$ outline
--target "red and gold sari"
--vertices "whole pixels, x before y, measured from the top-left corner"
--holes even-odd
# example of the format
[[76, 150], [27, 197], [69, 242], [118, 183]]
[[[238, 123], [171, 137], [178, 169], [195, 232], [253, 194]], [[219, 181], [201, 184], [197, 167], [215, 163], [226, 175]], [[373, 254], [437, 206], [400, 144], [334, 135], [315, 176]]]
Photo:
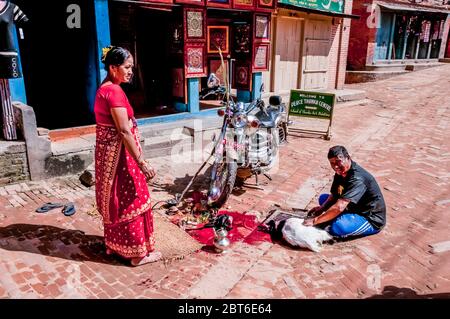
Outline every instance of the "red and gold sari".
[[[107, 248], [126, 258], [144, 257], [154, 250], [153, 221], [150, 196], [145, 177], [138, 165], [123, 145], [122, 140], [115, 126], [97, 124], [96, 133], [95, 165], [96, 179], [96, 200], [98, 209], [103, 218], [105, 243]], [[140, 152], [139, 134], [136, 123], [132, 121], [132, 133]]]

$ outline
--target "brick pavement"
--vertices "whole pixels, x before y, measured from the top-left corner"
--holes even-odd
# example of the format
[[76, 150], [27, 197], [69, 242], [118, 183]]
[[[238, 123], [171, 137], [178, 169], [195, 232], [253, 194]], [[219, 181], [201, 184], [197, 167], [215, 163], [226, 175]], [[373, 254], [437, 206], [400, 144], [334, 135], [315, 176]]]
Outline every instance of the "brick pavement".
[[[388, 207], [388, 225], [379, 235], [356, 240], [341, 242], [327, 246], [319, 253], [293, 249], [278, 244], [262, 243], [255, 246], [236, 242], [227, 254], [219, 255], [201, 251], [169, 264], [158, 263], [132, 268], [104, 254], [101, 220], [93, 214], [94, 190], [81, 186], [75, 177], [17, 184], [0, 187], [0, 297], [13, 298], [294, 298], [352, 298], [417, 296], [450, 293], [450, 254], [449, 215], [444, 213], [450, 208], [450, 118], [450, 106], [444, 89], [450, 82], [450, 64], [401, 76], [380, 82], [351, 86], [367, 90], [369, 100], [359, 104], [351, 103], [340, 104], [336, 108], [331, 142], [315, 138], [291, 137], [289, 143], [281, 149], [280, 169], [272, 175], [273, 181], [263, 181], [264, 190], [248, 188], [236, 191], [227, 204], [229, 209], [263, 215], [275, 204], [296, 207], [312, 207], [320, 193], [329, 190], [332, 174], [325, 156], [328, 148], [336, 144], [346, 145], [355, 159], [376, 176], [382, 188]], [[199, 165], [174, 164], [167, 158], [159, 158], [152, 161], [158, 169], [158, 178], [152, 186], [153, 200], [166, 199], [182, 189]], [[66, 217], [56, 210], [44, 215], [32, 212], [38, 205], [49, 200], [75, 201], [79, 212], [71, 217]], [[205, 179], [199, 179], [195, 186], [205, 186]]]

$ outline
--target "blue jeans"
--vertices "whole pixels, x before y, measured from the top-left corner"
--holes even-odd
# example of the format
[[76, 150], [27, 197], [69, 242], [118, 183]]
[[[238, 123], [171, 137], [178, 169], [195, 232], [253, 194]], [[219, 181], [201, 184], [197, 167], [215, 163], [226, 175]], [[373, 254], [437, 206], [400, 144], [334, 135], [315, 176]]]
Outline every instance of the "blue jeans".
[[[361, 237], [375, 234], [380, 231], [374, 228], [366, 218], [362, 216], [357, 214], [344, 211], [344, 212], [332, 221], [330, 227], [328, 231], [332, 236], [337, 237], [342, 237], [357, 236]], [[319, 197], [319, 205], [322, 205], [326, 201], [330, 194], [321, 194]]]

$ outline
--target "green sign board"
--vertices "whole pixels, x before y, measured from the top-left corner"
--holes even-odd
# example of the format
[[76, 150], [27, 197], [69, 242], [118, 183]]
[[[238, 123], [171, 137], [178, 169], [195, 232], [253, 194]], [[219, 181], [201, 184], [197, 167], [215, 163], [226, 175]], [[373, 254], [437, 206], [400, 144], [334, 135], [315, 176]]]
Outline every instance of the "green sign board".
[[290, 5], [312, 9], [326, 11], [331, 12], [344, 13], [344, 0], [278, 0], [278, 3]]
[[290, 99], [290, 103], [289, 114], [296, 116], [303, 116], [317, 118], [327, 119], [331, 119], [335, 98], [334, 94], [329, 94], [325, 93], [291, 90]]
[[327, 140], [331, 139], [331, 128], [334, 104], [335, 104], [335, 95], [333, 94], [318, 92], [314, 92], [295, 90], [291, 90], [290, 94], [289, 111], [289, 116], [295, 116], [329, 120], [328, 128], [326, 131], [322, 131], [303, 129], [296, 129], [299, 131], [313, 133], [324, 133]]

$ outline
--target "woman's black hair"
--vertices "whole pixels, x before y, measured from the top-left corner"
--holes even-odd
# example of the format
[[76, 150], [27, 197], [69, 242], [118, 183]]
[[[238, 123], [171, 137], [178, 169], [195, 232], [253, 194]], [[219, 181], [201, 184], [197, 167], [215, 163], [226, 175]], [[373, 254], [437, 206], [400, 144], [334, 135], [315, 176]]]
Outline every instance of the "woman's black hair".
[[128, 59], [131, 55], [131, 53], [127, 50], [121, 47], [117, 47], [113, 46], [103, 55], [102, 60], [103, 64], [104, 63], [106, 72], [107, 71], [109, 71], [109, 66], [113, 65], [114, 66], [118, 66], [124, 63], [126, 59]]
[[329, 159], [340, 156], [341, 155], [345, 158], [349, 158], [349, 156], [348, 152], [344, 146], [337, 145], [330, 148], [328, 154], [328, 159]]

